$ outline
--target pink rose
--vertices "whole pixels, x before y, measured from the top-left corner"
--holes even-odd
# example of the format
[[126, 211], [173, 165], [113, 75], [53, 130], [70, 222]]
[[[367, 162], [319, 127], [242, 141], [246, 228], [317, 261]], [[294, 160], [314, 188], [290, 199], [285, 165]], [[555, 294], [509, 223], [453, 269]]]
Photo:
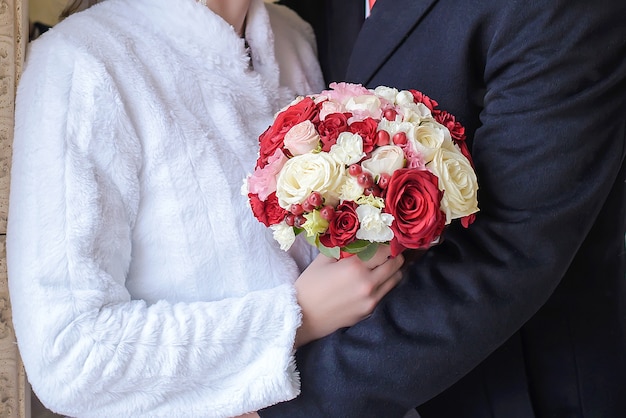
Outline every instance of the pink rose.
[[248, 189], [249, 193], [256, 194], [261, 201], [265, 201], [270, 194], [276, 191], [276, 180], [280, 171], [288, 159], [280, 149], [276, 149], [273, 155], [269, 158], [266, 166], [262, 168], [257, 167], [248, 180]]
[[289, 150], [293, 156], [298, 155], [305, 154], [317, 148], [320, 140], [320, 137], [312, 122], [308, 120], [306, 120], [294, 126], [287, 132], [284, 138], [284, 147]]

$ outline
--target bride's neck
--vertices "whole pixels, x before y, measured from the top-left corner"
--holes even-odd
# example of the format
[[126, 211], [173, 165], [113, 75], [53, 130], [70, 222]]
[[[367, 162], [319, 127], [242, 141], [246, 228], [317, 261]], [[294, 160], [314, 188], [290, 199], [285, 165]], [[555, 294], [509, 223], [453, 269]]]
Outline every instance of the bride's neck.
[[209, 8], [215, 13], [219, 15], [227, 22], [232, 25], [238, 34], [242, 36], [244, 31], [246, 15], [250, 5], [251, 0], [207, 0], [206, 3]]

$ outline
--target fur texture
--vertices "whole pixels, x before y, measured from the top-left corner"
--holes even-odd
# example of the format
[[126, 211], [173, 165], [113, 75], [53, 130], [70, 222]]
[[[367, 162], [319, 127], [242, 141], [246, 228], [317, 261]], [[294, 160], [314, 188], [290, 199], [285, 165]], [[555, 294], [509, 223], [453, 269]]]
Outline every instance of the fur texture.
[[292, 351], [295, 330], [301, 321], [292, 283], [314, 254], [305, 242], [298, 244], [290, 254], [282, 252], [266, 229], [254, 219], [240, 190], [244, 176], [255, 167], [258, 135], [269, 125], [275, 112], [298, 94], [314, 92], [323, 88], [310, 28], [293, 13], [279, 6], [253, 0], [246, 28], [255, 71], [250, 71], [244, 42], [221, 17], [191, 0], [107, 0], [67, 19], [31, 45], [18, 93], [7, 246], [10, 292], [19, 347], [33, 388], [49, 409], [74, 417], [228, 417], [295, 397], [300, 389]]

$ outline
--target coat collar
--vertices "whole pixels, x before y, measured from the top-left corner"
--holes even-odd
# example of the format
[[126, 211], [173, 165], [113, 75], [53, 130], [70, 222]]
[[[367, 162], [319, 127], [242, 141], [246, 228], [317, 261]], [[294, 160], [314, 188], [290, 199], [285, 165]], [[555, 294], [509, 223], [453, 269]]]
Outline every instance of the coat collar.
[[370, 17], [366, 20], [356, 41], [347, 70], [347, 80], [358, 83], [367, 84], [386, 60], [404, 40], [406, 36], [419, 22], [437, 0], [377, 0], [377, 4], [374, 8]]

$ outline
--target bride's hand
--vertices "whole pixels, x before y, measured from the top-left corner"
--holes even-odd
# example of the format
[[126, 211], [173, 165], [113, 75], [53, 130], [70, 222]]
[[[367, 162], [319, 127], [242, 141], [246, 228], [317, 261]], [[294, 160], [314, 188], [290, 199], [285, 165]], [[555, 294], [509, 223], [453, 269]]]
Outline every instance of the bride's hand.
[[232, 418], [260, 418], [259, 414], [256, 412], [253, 412], [245, 414]]
[[399, 282], [402, 276], [401, 269], [405, 258], [401, 255], [390, 259], [390, 250], [388, 245], [380, 245], [375, 255], [369, 261], [362, 261], [356, 256], [338, 260], [319, 255], [301, 275], [295, 283], [297, 298], [302, 310], [302, 324], [296, 334], [295, 346], [298, 347], [329, 334], [340, 328], [353, 325], [369, 315], [383, 296]]

